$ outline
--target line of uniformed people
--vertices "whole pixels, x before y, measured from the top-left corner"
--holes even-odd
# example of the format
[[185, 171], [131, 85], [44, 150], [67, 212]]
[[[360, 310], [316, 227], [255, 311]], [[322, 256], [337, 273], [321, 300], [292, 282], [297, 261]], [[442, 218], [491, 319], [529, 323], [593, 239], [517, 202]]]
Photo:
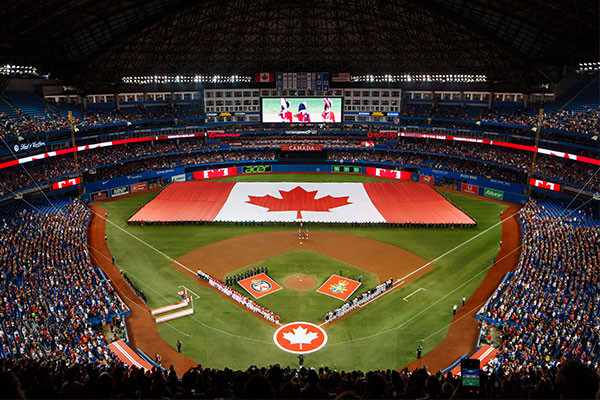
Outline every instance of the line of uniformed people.
[[224, 282], [227, 286], [231, 287], [236, 283], [240, 281], [259, 274], [263, 273], [268, 274], [268, 267], [258, 267], [254, 266], [253, 268], [247, 271], [236, 274], [235, 275], [226, 277]]

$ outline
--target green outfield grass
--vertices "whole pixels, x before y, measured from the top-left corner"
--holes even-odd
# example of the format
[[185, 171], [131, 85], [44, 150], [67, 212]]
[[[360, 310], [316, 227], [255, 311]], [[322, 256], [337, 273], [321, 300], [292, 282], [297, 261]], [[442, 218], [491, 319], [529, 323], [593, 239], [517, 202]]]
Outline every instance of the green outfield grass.
[[[469, 297], [482, 281], [498, 250], [501, 233], [499, 222], [499, 214], [506, 206], [481, 199], [448, 192], [443, 192], [453, 203], [459, 206], [478, 222], [477, 228], [447, 229], [327, 226], [323, 225], [311, 226], [311, 230], [333, 231], [375, 239], [403, 248], [428, 260], [434, 260], [434, 270], [327, 328], [329, 342], [323, 349], [305, 357], [305, 364], [311, 366], [329, 365], [338, 369], [365, 369], [398, 368], [414, 360], [417, 346], [422, 344], [425, 353], [435, 347], [444, 337], [452, 317], [452, 304], [461, 304], [462, 295]], [[136, 285], [146, 293], [149, 307], [153, 308], [176, 302], [179, 286], [185, 286], [197, 295], [194, 315], [158, 325], [164, 339], [174, 346], [178, 339], [182, 340], [184, 353], [201, 364], [213, 367], [246, 368], [250, 365], [264, 365], [275, 363], [297, 366], [297, 356], [280, 351], [272, 342], [273, 328], [259, 318], [236, 306], [215, 291], [201, 286], [170, 266], [171, 261], [199, 247], [231, 237], [260, 232], [295, 230], [295, 226], [268, 225], [262, 226], [209, 225], [149, 226], [128, 226], [125, 221], [137, 209], [154, 197], [155, 192], [104, 203], [103, 207], [110, 213], [107, 231], [109, 245], [118, 267], [126, 271]], [[298, 174], [264, 174], [229, 178], [238, 181], [308, 181], [315, 182], [338, 181], [377, 181], [381, 180], [357, 175]], [[412, 296], [407, 301], [402, 299], [420, 288], [424, 288]], [[275, 298], [276, 293], [263, 298], [269, 302]], [[320, 294], [325, 302], [334, 299]], [[282, 276], [273, 277], [281, 284]], [[296, 303], [288, 307], [291, 313]], [[294, 265], [300, 271], [303, 265]], [[366, 282], [361, 288], [368, 289]]]
[[[255, 300], [259, 304], [268, 308], [280, 316], [281, 320], [285, 322], [300, 321], [310, 322], [318, 324], [324, 321], [325, 314], [344, 304], [341, 300], [316, 292], [317, 288], [329, 279], [331, 275], [342, 272], [342, 276], [356, 280], [359, 275], [363, 275], [362, 284], [348, 300], [349, 300], [380, 284], [377, 275], [351, 265], [346, 264], [316, 252], [307, 250], [294, 250], [266, 259], [254, 264], [256, 267], [269, 267], [269, 276], [282, 286], [287, 279], [296, 275], [307, 275], [313, 277], [317, 282], [316, 287], [310, 290], [302, 291], [283, 289]], [[234, 289], [252, 298], [241, 285], [235, 284]], [[231, 271], [231, 275], [248, 270], [250, 266]]]

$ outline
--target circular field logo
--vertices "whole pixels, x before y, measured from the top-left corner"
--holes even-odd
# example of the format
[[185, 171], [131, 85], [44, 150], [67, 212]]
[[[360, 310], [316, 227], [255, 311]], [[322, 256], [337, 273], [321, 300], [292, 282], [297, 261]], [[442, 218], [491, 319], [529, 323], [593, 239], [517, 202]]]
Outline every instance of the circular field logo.
[[251, 281], [251, 285], [250, 285], [253, 290], [257, 292], [264, 292], [269, 291], [272, 287], [270, 283], [264, 280], [259, 279], [255, 279]]
[[323, 329], [316, 325], [306, 322], [293, 322], [280, 327], [274, 334], [273, 338], [276, 345], [282, 350], [290, 353], [299, 354], [305, 354], [315, 352], [324, 347], [327, 341], [327, 334]]

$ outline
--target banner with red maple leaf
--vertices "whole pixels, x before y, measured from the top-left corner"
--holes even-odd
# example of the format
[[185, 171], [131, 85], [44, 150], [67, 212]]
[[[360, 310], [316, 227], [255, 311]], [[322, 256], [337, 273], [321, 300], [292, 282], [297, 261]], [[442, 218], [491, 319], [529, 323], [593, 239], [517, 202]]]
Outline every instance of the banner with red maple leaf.
[[473, 220], [455, 207], [428, 185], [412, 182], [328, 183], [252, 182], [210, 182], [192, 181], [170, 185], [128, 221], [150, 221], [171, 222], [194, 221], [252, 222], [292, 222], [297, 221], [335, 223], [386, 223], [455, 224], [474, 224]]

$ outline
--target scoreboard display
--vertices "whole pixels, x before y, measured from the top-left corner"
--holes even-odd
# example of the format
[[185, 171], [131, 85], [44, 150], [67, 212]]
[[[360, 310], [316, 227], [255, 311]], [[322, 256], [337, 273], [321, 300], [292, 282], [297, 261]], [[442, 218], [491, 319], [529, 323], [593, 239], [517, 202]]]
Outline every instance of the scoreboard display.
[[261, 98], [262, 122], [269, 123], [337, 123], [342, 122], [342, 97], [278, 97], [276, 98]]

